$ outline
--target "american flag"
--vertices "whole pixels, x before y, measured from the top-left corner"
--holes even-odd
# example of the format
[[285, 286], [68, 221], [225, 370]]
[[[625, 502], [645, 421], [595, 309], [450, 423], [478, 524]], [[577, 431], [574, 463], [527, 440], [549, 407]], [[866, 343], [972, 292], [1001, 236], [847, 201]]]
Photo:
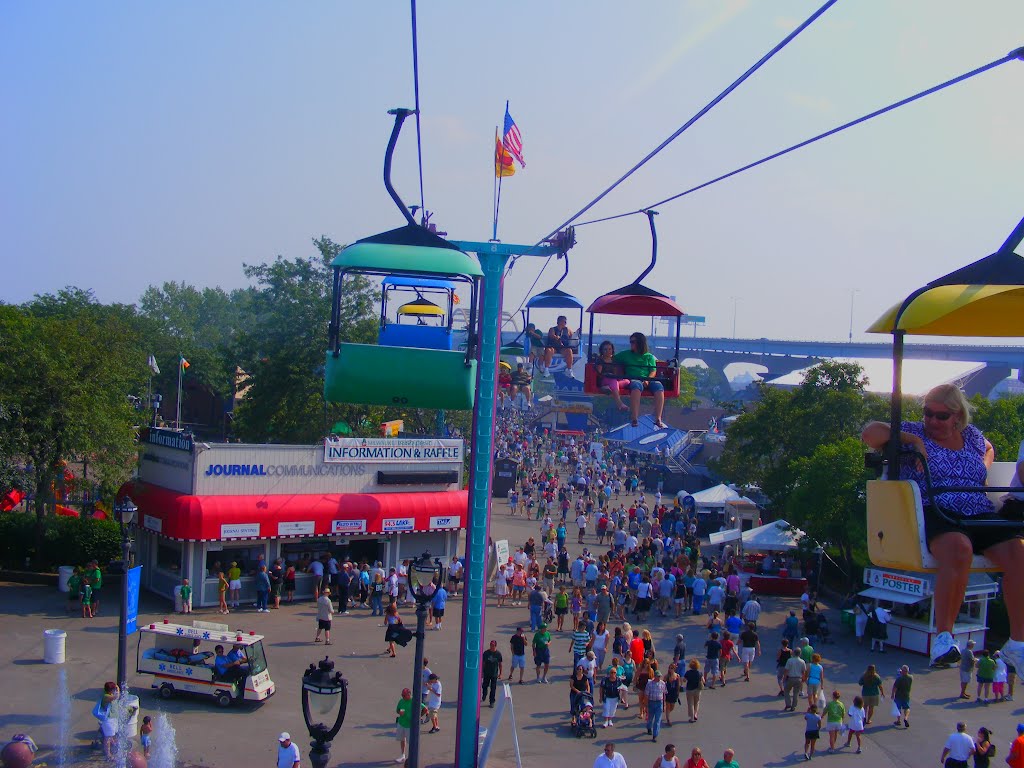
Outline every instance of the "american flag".
[[509, 112], [507, 103], [504, 121], [504, 132], [502, 143], [505, 149], [512, 154], [519, 163], [521, 167], [525, 168], [525, 162], [523, 158], [522, 146], [522, 136], [515, 122]]

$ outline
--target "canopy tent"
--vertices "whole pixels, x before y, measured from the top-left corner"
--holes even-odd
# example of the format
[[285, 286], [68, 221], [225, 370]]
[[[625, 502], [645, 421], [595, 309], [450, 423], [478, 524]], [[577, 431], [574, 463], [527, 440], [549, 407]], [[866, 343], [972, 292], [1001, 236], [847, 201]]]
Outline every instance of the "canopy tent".
[[604, 438], [611, 443], [616, 443], [617, 448], [638, 453], [654, 455], [663, 455], [667, 446], [669, 455], [674, 455], [685, 443], [687, 435], [686, 431], [673, 428], [656, 428], [652, 415], [644, 415], [638, 421], [638, 426], [634, 427], [628, 422], [605, 433]]
[[724, 508], [727, 502], [738, 501], [746, 498], [725, 484], [720, 484], [699, 492], [691, 494], [685, 492], [681, 492], [677, 495], [681, 503], [684, 496], [691, 495], [697, 508], [703, 507]]
[[742, 544], [745, 549], [764, 551], [782, 551], [796, 549], [799, 542], [806, 534], [801, 530], [791, 525], [783, 519], [744, 532], [742, 536]]
[[800, 539], [805, 536], [804, 532], [783, 520], [780, 520], [745, 531], [735, 528], [710, 534], [710, 544], [715, 547], [725, 543], [741, 540], [743, 548], [762, 551], [782, 551], [796, 548]]

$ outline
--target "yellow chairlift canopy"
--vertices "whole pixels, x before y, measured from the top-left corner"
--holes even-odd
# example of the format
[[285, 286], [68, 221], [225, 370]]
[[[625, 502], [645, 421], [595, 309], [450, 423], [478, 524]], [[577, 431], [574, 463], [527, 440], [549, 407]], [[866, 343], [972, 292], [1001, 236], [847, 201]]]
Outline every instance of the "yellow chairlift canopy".
[[998, 251], [960, 269], [932, 281], [886, 312], [868, 328], [868, 332], [892, 334], [901, 331], [909, 335], [985, 337], [1024, 337], [1024, 259], [1013, 251], [1024, 238], [1024, 219]]
[[892, 307], [868, 328], [867, 332], [890, 334], [897, 330], [913, 335], [983, 337], [1024, 337], [1024, 286], [984, 285], [945, 285], [927, 290], [914, 298], [904, 310], [896, 327], [896, 316], [903, 303]]
[[423, 299], [419, 299], [402, 305], [397, 311], [398, 316], [424, 316], [445, 317], [445, 310], [432, 302]]

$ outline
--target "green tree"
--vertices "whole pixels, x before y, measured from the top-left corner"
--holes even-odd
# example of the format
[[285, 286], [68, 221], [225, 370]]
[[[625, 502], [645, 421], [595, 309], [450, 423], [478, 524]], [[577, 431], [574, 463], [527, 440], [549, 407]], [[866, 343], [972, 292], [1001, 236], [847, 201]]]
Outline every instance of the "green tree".
[[[323, 365], [328, 343], [327, 325], [331, 314], [332, 271], [329, 264], [343, 247], [324, 237], [313, 240], [318, 256], [290, 260], [279, 257], [269, 265], [245, 266], [245, 275], [257, 283], [252, 296], [252, 322], [239, 334], [236, 360], [246, 373], [244, 396], [235, 416], [235, 433], [245, 441], [314, 443], [337, 421], [347, 421], [358, 433], [367, 429], [366, 422], [376, 431], [379, 417], [391, 412], [387, 409], [371, 410], [360, 406], [326, 403], [323, 397]], [[362, 277], [347, 281], [341, 309], [341, 338], [360, 343], [375, 343], [379, 290]]]
[[183, 283], [167, 282], [160, 287], [150, 286], [143, 294], [139, 303], [143, 336], [148, 347], [147, 353], [155, 356], [161, 370], [154, 378], [154, 391], [171, 392], [176, 391], [179, 354], [189, 360], [190, 366], [185, 375], [198, 381], [217, 394], [229, 396], [234, 391], [236, 369], [235, 350], [240, 334], [253, 321], [253, 289], [237, 289], [229, 293], [220, 288], [197, 288]]
[[753, 409], [741, 415], [728, 432], [728, 439], [718, 464], [719, 473], [735, 482], [759, 485], [777, 509], [783, 509], [797, 479], [793, 464], [796, 460], [811, 456], [819, 446], [859, 435], [868, 413], [864, 390], [867, 382], [859, 365], [826, 361], [810, 369], [799, 387], [788, 391], [758, 383], [761, 399]]
[[722, 401], [731, 400], [733, 396], [733, 392], [728, 380], [722, 372], [715, 368], [707, 366], [689, 366], [684, 369], [690, 372], [694, 377], [694, 383], [696, 395], [717, 403]]
[[785, 504], [786, 520], [803, 529], [814, 539], [837, 549], [846, 567], [847, 576], [852, 580], [856, 573], [856, 554], [866, 551], [866, 520], [865, 487], [872, 474], [864, 467], [864, 446], [858, 438], [848, 437], [838, 441], [818, 445], [810, 455], [793, 461], [791, 467], [795, 480]]
[[988, 440], [992, 443], [997, 461], [1016, 461], [1021, 442], [1024, 438], [1024, 396], [1010, 396], [991, 401], [979, 395], [973, 398], [971, 403], [974, 408], [972, 421], [985, 435]]
[[4, 451], [23, 458], [33, 469], [31, 481], [40, 533], [47, 503], [53, 500], [53, 486], [67, 463], [86, 457], [108, 498], [131, 474], [134, 464], [136, 414], [127, 397], [142, 392], [145, 364], [131, 308], [101, 306], [87, 293], [70, 289], [54, 296], [42, 296], [22, 307], [0, 306], [0, 352], [5, 360], [18, 362], [0, 367], [0, 429], [4, 434]]

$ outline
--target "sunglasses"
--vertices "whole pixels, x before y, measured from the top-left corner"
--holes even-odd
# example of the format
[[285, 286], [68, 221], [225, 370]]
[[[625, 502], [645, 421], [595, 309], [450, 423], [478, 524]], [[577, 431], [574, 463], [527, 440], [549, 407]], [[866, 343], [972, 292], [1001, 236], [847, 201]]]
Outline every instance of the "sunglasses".
[[949, 411], [934, 411], [926, 407], [923, 411], [924, 417], [941, 421], [948, 421], [954, 414]]

